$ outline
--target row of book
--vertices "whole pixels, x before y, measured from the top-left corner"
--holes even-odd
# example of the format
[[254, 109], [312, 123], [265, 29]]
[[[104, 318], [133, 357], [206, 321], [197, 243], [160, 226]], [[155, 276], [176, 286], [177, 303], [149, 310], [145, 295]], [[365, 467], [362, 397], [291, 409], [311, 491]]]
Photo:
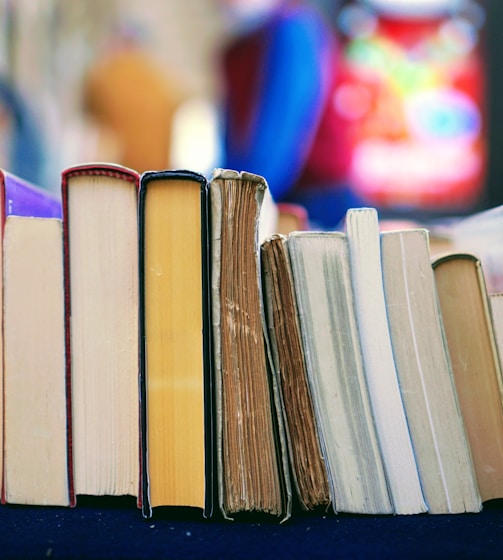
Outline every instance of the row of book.
[[370, 514], [462, 513], [480, 511], [484, 501], [503, 497], [503, 404], [498, 332], [502, 333], [503, 296], [488, 291], [481, 260], [473, 254], [452, 252], [432, 260], [427, 229], [410, 227], [383, 232], [375, 208], [348, 210], [343, 231], [296, 231], [286, 234], [263, 230], [267, 180], [247, 172], [216, 169], [211, 179], [188, 170], [137, 172], [111, 164], [82, 164], [63, 170], [60, 200], [6, 172], [1, 174], [3, 355], [2, 503], [74, 506], [79, 495], [133, 495], [146, 518], [158, 507], [191, 507], [227, 518], [256, 511], [287, 519], [296, 508]]

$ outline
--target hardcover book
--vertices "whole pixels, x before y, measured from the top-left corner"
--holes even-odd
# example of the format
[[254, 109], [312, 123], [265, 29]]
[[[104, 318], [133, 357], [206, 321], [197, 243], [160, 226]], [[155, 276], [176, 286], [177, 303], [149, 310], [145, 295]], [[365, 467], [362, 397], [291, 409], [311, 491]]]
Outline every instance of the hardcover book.
[[138, 383], [139, 371], [138, 204], [139, 175], [134, 171], [115, 164], [90, 163], [67, 168], [62, 173], [62, 189], [66, 304], [65, 323], [68, 378], [71, 382], [71, 407], [73, 431], [75, 489], [76, 495], [139, 495], [139, 398]]
[[437, 289], [448, 348], [452, 364], [454, 379], [472, 453], [480, 494], [483, 502], [503, 497], [503, 416], [501, 367], [488, 295], [481, 261], [472, 254], [453, 253], [433, 260], [433, 264]]
[[141, 341], [140, 354], [142, 441], [142, 499], [144, 517], [150, 517], [154, 508], [161, 506], [181, 506], [201, 509], [205, 517], [211, 517], [213, 508], [213, 448], [211, 353], [211, 327], [209, 317], [209, 266], [207, 204], [207, 181], [202, 175], [186, 170], [149, 171], [142, 175], [140, 189], [140, 327]]
[[16, 504], [73, 506], [74, 502], [72, 467], [71, 427], [68, 412], [69, 400], [65, 375], [63, 260], [62, 241], [61, 203], [54, 195], [5, 171], [0, 171], [1, 240], [1, 257], [2, 281], [0, 289], [2, 316], [2, 337], [0, 341], [2, 372], [1, 381], [3, 387], [0, 412], [3, 461], [3, 478], [2, 501]]

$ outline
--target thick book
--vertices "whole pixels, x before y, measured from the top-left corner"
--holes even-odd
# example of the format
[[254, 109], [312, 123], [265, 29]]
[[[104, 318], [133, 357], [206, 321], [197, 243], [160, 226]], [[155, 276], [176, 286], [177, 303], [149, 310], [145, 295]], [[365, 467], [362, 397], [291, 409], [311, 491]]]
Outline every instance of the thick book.
[[288, 246], [305, 355], [307, 372], [313, 395], [313, 401], [328, 471], [334, 511], [364, 514], [390, 514], [395, 511], [389, 492], [387, 477], [376, 429], [367, 382], [356, 314], [349, 259], [347, 238], [343, 232], [296, 232], [288, 237]]
[[144, 517], [151, 517], [153, 508], [160, 506], [177, 506], [201, 509], [205, 517], [211, 516], [213, 508], [213, 448], [211, 353], [211, 326], [209, 316], [209, 265], [207, 203], [207, 181], [202, 175], [186, 170], [148, 171], [141, 176], [139, 210], [140, 222], [140, 351], [142, 442], [142, 500]]
[[270, 346], [273, 363], [272, 370], [277, 379], [284, 419], [293, 482], [298, 502], [304, 510], [309, 510], [328, 506], [330, 502], [329, 480], [321, 445], [306, 368], [304, 348], [302, 340], [290, 261], [287, 246], [287, 238], [283, 235], [275, 234], [262, 242], [261, 249], [264, 306], [266, 314], [267, 340]]
[[441, 312], [460, 405], [470, 444], [482, 502], [503, 497], [503, 417], [501, 368], [489, 300], [481, 261], [475, 255], [455, 253], [434, 259], [433, 265]]
[[211, 262], [211, 302], [214, 358], [217, 466], [219, 507], [224, 517], [230, 518], [239, 513], [257, 512], [287, 518], [291, 510], [291, 492], [285, 436], [277, 385], [271, 371], [271, 358], [265, 340], [265, 320], [261, 284], [259, 229], [261, 206], [267, 187], [266, 179], [250, 173], [216, 169], [210, 182]]
[[428, 233], [425, 229], [400, 230], [381, 233], [382, 270], [388, 320], [397, 372], [422, 486], [429, 513], [439, 514], [471, 512], [480, 512], [481, 502], [471, 452], [460, 409], [436, 291], [435, 280], [430, 257]]
[[134, 171], [115, 164], [90, 163], [63, 169], [61, 182], [63, 213], [65, 287], [66, 295], [65, 325], [68, 377], [71, 383], [71, 404], [73, 435], [73, 461], [76, 495], [139, 495], [139, 399], [138, 382], [139, 372], [138, 201], [139, 175]]
[[346, 216], [346, 231], [348, 240], [352, 283], [354, 292], [356, 317], [362, 350], [364, 367], [378, 436], [395, 512], [402, 514], [411, 514], [425, 512], [426, 508], [398, 379], [393, 353], [386, 308], [382, 275], [380, 240], [377, 211], [372, 208], [349, 209]]
[[54, 195], [7, 172], [0, 170], [1, 240], [1, 256], [2, 282], [0, 289], [2, 316], [2, 337], [0, 341], [2, 372], [1, 380], [3, 388], [0, 413], [3, 459], [3, 476], [2, 501], [16, 504], [73, 506], [74, 502], [72, 467], [71, 427], [68, 413], [69, 397], [65, 375], [64, 310], [61, 203]]

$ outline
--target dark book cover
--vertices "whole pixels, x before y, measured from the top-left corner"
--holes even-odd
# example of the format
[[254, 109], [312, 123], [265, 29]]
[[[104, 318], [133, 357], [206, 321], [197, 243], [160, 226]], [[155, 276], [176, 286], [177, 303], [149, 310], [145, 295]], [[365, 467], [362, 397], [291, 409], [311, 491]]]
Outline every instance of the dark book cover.
[[142, 174], [140, 182], [139, 207], [139, 266], [140, 280], [139, 284], [140, 296], [140, 359], [141, 453], [142, 466], [141, 489], [142, 512], [145, 518], [152, 517], [152, 508], [149, 491], [149, 471], [147, 437], [147, 384], [145, 304], [145, 209], [149, 186], [152, 182], [160, 180], [192, 180], [200, 183], [200, 192], [202, 265], [201, 292], [203, 315], [202, 339], [203, 343], [204, 422], [205, 470], [205, 503], [202, 515], [209, 519], [213, 514], [215, 486], [214, 481], [214, 440], [212, 360], [210, 305], [210, 276], [209, 222], [208, 201], [208, 184], [204, 175], [188, 170], [148, 171]]

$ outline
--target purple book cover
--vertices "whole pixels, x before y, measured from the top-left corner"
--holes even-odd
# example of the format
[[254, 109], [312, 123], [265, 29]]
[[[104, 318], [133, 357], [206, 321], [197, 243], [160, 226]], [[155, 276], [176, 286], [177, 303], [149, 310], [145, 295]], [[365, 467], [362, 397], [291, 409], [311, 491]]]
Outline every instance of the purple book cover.
[[48, 191], [34, 185], [29, 182], [4, 171], [0, 171], [0, 180], [3, 184], [1, 195], [2, 199], [3, 215], [2, 220], [11, 215], [29, 217], [43, 217], [62, 218], [61, 203], [59, 199]]
[[[47, 191], [0, 168], [0, 240], [3, 235], [3, 227], [8, 216], [35, 217], [62, 218], [62, 206], [60, 201], [48, 191]], [[0, 502], [5, 504], [5, 488], [2, 473], [0, 473]], [[0, 290], [3, 289], [0, 281]], [[0, 242], [0, 254], [2, 249]]]

